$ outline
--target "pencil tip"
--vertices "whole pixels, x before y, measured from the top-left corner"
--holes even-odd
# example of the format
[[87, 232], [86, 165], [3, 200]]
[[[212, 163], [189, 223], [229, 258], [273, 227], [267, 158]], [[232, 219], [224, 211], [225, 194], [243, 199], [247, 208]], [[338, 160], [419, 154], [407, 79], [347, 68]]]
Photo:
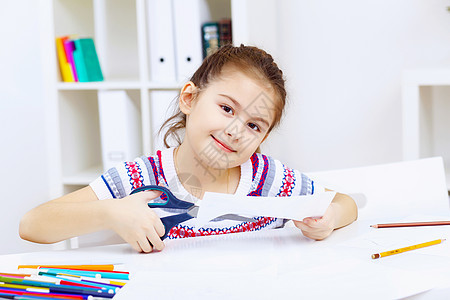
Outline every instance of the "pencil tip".
[[370, 227], [374, 228], [378, 228], [378, 226], [376, 225], [370, 225]]

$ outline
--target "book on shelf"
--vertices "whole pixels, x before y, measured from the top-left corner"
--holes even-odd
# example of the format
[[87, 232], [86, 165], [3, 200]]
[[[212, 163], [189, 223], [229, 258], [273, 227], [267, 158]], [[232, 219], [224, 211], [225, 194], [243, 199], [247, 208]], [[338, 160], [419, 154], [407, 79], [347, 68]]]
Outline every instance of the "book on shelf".
[[73, 57], [73, 51], [75, 50], [75, 46], [73, 40], [69, 39], [65, 39], [63, 42], [64, 48], [68, 63], [70, 64], [73, 77], [74, 81], [78, 83], [78, 79], [76, 71], [75, 64]]
[[202, 32], [203, 54], [203, 58], [205, 58], [215, 52], [219, 47], [219, 23], [215, 22], [207, 22], [202, 25]]
[[232, 44], [232, 30], [231, 19], [227, 18], [223, 18], [225, 19], [222, 19], [218, 22], [219, 26], [219, 46], [223, 46], [228, 44]]
[[57, 37], [56, 42], [57, 52], [62, 78], [64, 82], [82, 82], [103, 81], [103, 76], [94, 42], [92, 38], [70, 38], [68, 35], [63, 37]]
[[232, 44], [231, 19], [222, 19], [218, 22], [207, 22], [202, 25], [202, 38], [203, 54], [203, 58], [205, 58], [216, 51], [220, 47], [228, 44]]
[[56, 40], [56, 47], [58, 60], [61, 73], [62, 80], [65, 82], [74, 82], [74, 78], [73, 74], [72, 67], [68, 61], [64, 46], [64, 42], [69, 38], [66, 36], [62, 37], [57, 37]]

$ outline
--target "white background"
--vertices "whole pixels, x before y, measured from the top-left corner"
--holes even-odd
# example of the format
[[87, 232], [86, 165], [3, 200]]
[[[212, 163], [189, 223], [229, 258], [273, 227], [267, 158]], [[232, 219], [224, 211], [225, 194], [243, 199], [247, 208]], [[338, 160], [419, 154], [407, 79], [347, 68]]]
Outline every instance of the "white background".
[[[450, 1], [434, 0], [350, 0], [294, 1], [278, 1], [276, 30], [278, 39], [274, 55], [287, 76], [290, 103], [282, 126], [262, 149], [291, 166], [304, 171], [316, 171], [370, 165], [401, 160], [401, 74], [404, 69], [413, 68], [450, 67], [450, 14], [445, 10]], [[29, 251], [43, 248], [20, 240], [18, 233], [19, 219], [28, 209], [48, 199], [48, 189], [46, 163], [45, 111], [41, 72], [40, 33], [38, 0], [1, 1], [0, 8], [0, 185], [1, 189], [0, 204], [0, 254]], [[448, 91], [440, 91], [441, 96], [449, 97]]]

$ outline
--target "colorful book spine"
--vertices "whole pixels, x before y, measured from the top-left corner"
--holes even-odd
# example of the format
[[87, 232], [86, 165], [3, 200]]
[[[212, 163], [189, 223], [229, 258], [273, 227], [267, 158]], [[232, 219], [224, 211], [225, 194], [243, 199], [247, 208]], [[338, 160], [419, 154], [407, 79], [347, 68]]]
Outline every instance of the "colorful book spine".
[[60, 68], [62, 80], [65, 82], [73, 82], [75, 81], [73, 75], [72, 68], [69, 62], [68, 61], [64, 48], [64, 41], [68, 39], [68, 37], [57, 37], [56, 40], [56, 45], [58, 60]]
[[202, 26], [202, 34], [203, 54], [203, 58], [205, 58], [215, 52], [219, 47], [219, 24], [216, 22], [207, 22], [209, 23], [204, 23]]
[[73, 40], [75, 48], [73, 51], [73, 58], [79, 82], [103, 81], [103, 76], [99, 61], [95, 47], [94, 42], [92, 38], [81, 38]]
[[77, 74], [74, 61], [73, 58], [73, 52], [75, 48], [73, 40], [69, 39], [67, 39], [63, 41], [64, 48], [68, 63], [70, 64], [72, 72], [73, 77], [75, 82], [79, 81], [78, 80]]
[[232, 32], [231, 19], [223, 19], [218, 22], [219, 26], [219, 45], [222, 46], [229, 44], [232, 44]]

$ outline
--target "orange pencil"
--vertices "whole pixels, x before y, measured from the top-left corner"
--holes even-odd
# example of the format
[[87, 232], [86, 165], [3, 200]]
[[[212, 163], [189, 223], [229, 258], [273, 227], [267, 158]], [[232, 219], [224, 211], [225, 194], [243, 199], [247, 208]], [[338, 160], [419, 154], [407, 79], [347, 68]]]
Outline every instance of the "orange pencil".
[[431, 226], [446, 225], [450, 225], [450, 221], [432, 221], [428, 222], [421, 222], [401, 223], [391, 223], [381, 224], [371, 225], [371, 227], [376, 228], [382, 228], [401, 227], [405, 227], [424, 226]]
[[22, 269], [26, 268], [30, 269], [47, 268], [63, 269], [82, 270], [105, 271], [114, 271], [114, 265], [110, 264], [105, 264], [107, 265], [20, 265], [19, 264], [18, 269]]

